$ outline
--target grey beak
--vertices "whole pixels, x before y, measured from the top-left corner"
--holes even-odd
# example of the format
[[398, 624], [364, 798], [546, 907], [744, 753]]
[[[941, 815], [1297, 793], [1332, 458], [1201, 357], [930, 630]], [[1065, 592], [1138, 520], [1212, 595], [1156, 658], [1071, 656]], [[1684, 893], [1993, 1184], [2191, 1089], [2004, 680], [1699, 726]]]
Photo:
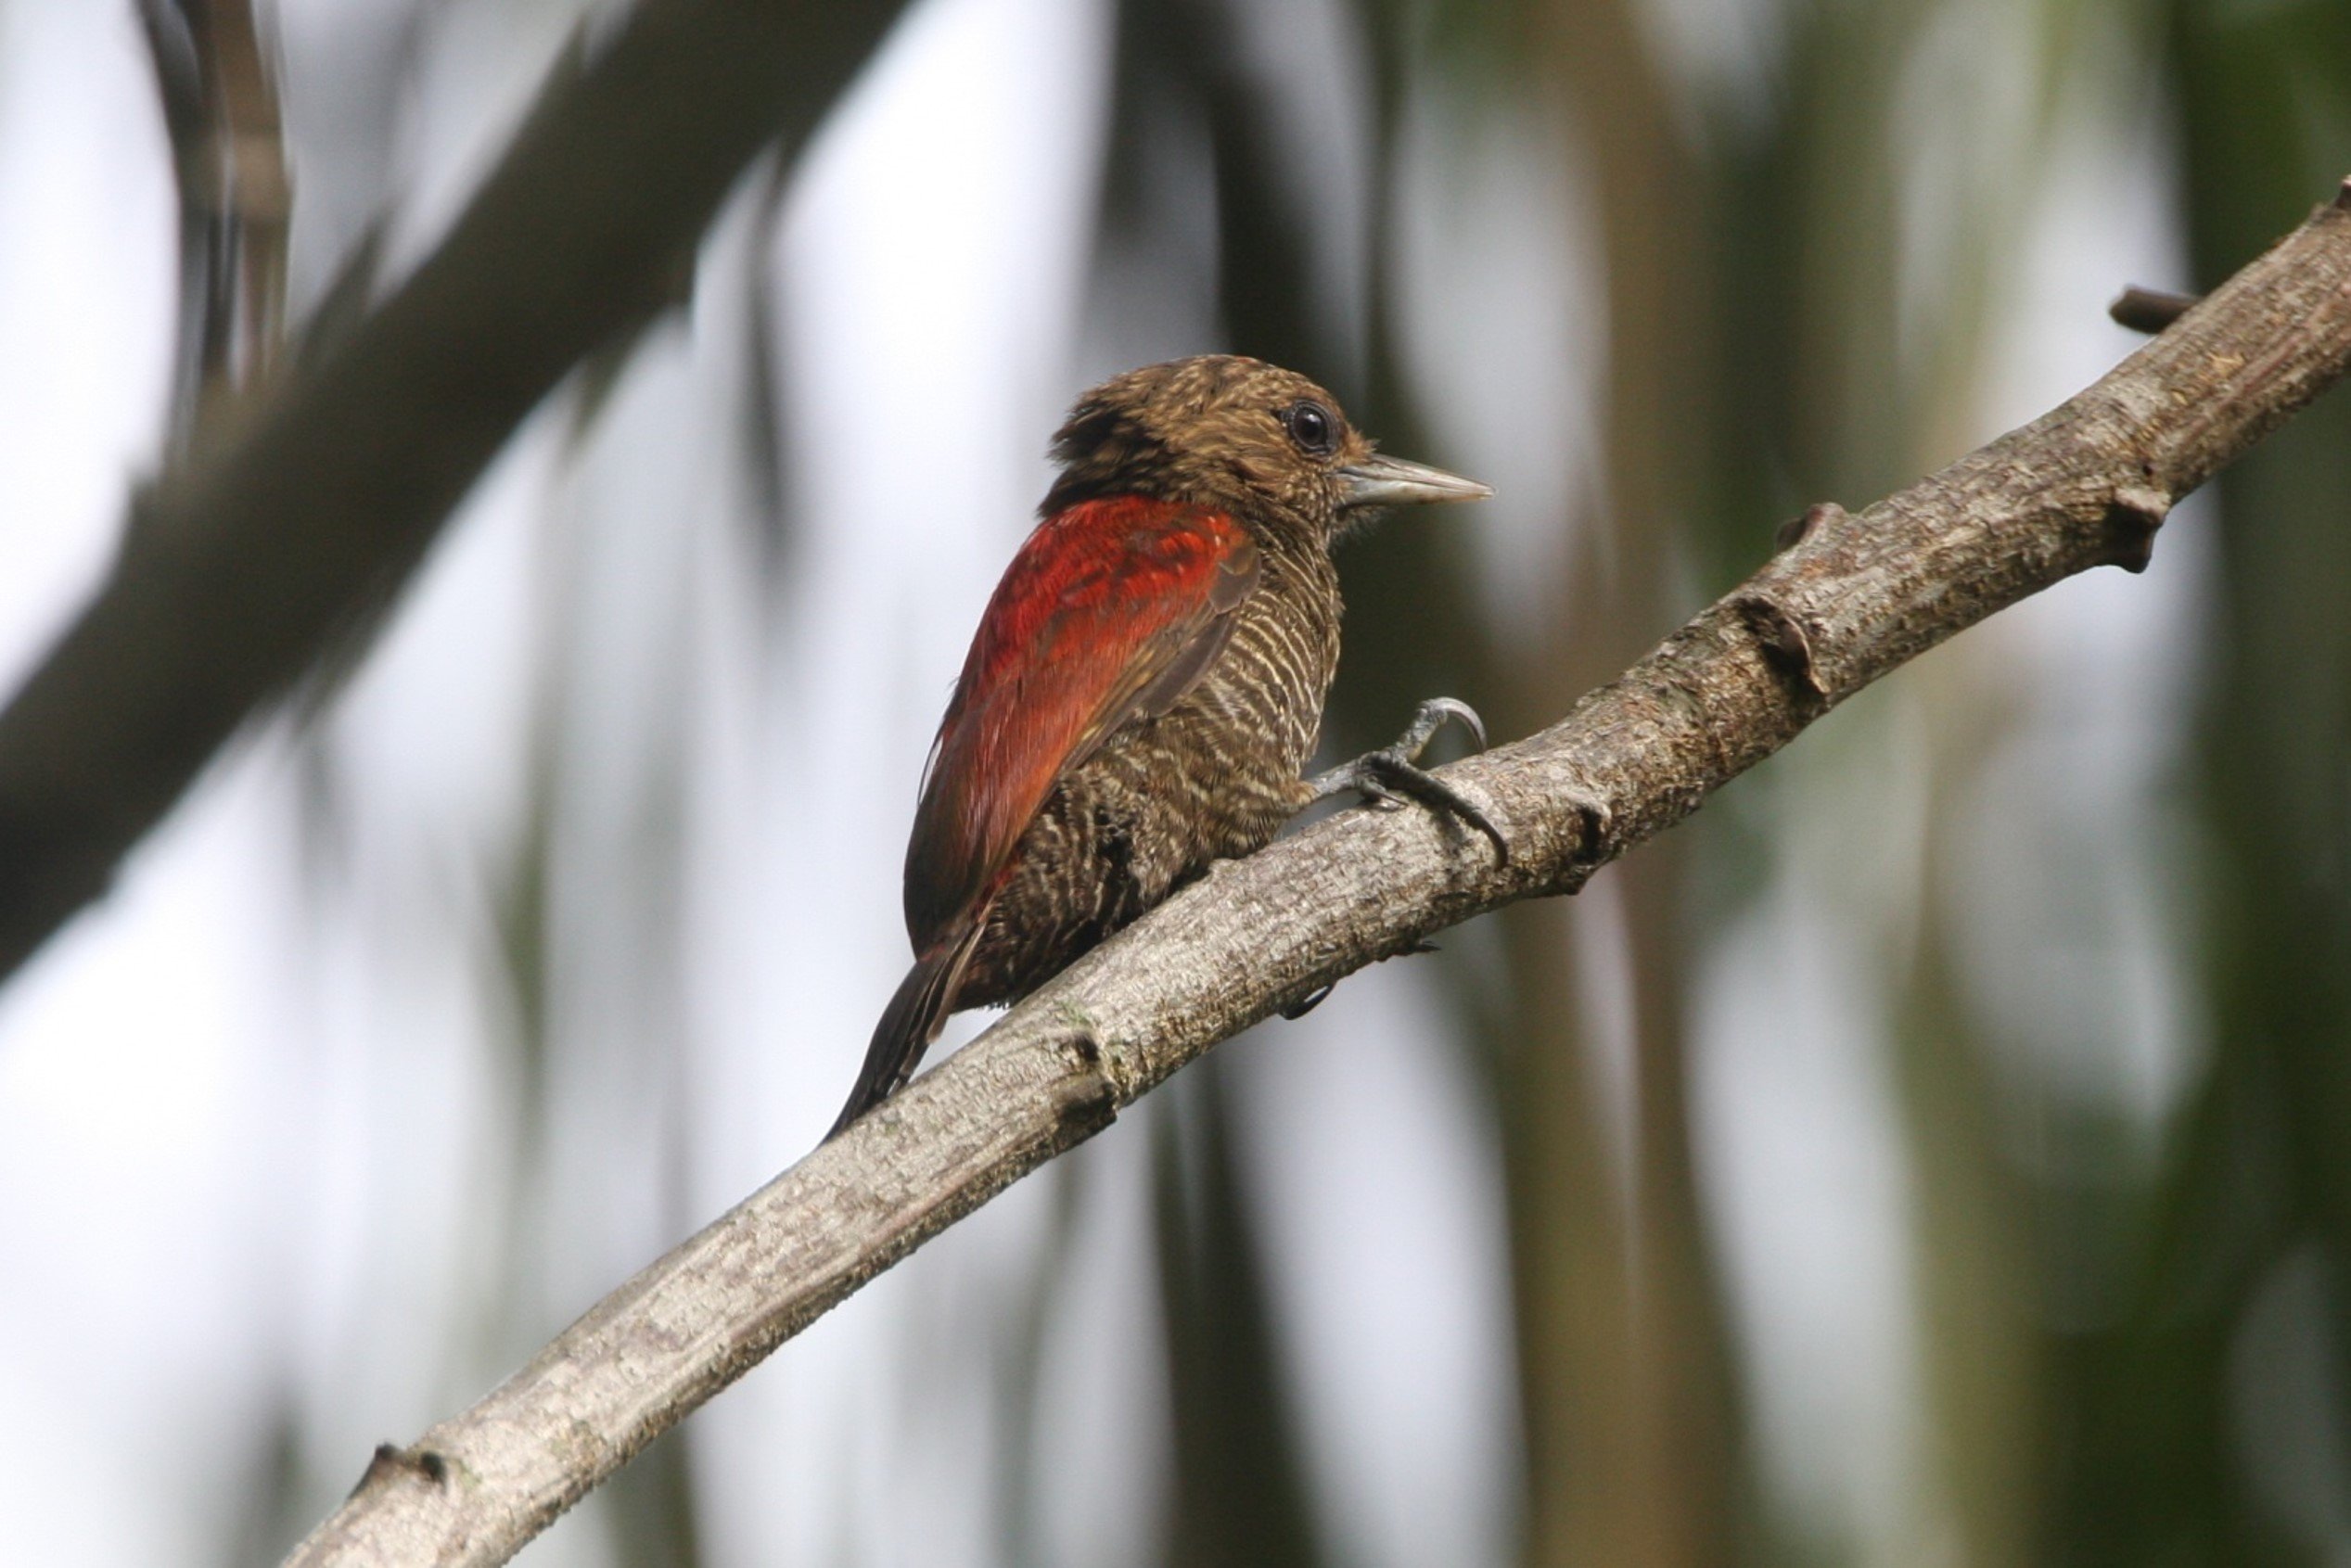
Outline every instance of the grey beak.
[[1426, 465], [1376, 453], [1363, 461], [1336, 470], [1344, 484], [1341, 504], [1344, 509], [1378, 505], [1475, 500], [1489, 497], [1494, 492], [1486, 485]]

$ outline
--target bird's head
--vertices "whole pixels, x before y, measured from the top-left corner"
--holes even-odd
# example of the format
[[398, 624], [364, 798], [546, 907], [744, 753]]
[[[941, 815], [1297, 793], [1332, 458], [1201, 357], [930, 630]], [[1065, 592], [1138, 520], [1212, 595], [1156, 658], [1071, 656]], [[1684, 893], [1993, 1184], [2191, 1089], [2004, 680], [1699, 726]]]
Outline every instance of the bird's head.
[[1062, 469], [1041, 509], [1048, 516], [1078, 502], [1111, 495], [1136, 494], [1203, 506], [1233, 516], [1250, 529], [1322, 548], [1381, 507], [1406, 503], [1476, 499], [1492, 493], [1488, 487], [1430, 467], [1382, 455], [1348, 423], [1332, 395], [1303, 376], [1251, 358], [1214, 355], [1168, 362], [1125, 373], [1084, 393], [1055, 437], [1051, 455]]

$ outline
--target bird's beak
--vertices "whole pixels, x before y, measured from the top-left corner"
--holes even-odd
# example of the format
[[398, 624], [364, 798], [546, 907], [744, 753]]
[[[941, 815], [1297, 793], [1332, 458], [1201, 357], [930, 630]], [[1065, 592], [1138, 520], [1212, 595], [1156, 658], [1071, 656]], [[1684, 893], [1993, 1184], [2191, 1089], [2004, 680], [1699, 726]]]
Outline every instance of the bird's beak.
[[1426, 465], [1376, 453], [1361, 462], [1337, 469], [1343, 487], [1341, 507], [1349, 510], [1366, 506], [1474, 500], [1489, 497], [1494, 492], [1489, 486]]

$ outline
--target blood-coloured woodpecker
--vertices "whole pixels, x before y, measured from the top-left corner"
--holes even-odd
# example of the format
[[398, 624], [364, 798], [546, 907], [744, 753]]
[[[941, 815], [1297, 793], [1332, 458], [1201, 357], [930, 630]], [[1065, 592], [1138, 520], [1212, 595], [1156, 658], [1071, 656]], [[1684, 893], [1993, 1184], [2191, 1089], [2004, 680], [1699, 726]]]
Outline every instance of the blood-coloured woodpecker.
[[1503, 837], [1470, 801], [1413, 764], [1431, 735], [1450, 717], [1484, 740], [1475, 713], [1448, 697], [1426, 702], [1397, 745], [1305, 779], [1338, 656], [1342, 602], [1330, 548], [1378, 507], [1484, 497], [1487, 486], [1376, 453], [1325, 391], [1301, 376], [1246, 357], [1204, 356], [1136, 369], [1085, 393], [1054, 440], [1058, 471], [1030, 533], [989, 602], [934, 743], [904, 864], [904, 911], [916, 961], [885, 1010], [834, 1135], [905, 1084], [951, 1012], [1016, 1001], [1218, 860], [1251, 853], [1311, 800], [1349, 789], [1390, 804], [1408, 795], [1484, 833], [1505, 856]]

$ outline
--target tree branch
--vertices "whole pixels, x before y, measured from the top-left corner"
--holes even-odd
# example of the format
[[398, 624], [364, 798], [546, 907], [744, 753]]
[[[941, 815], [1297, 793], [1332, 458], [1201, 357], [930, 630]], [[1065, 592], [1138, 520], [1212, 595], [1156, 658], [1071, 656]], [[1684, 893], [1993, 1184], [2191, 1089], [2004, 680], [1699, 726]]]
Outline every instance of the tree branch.
[[1067, 971], [978, 1039], [619, 1289], [475, 1408], [435, 1426], [411, 1449], [384, 1448], [356, 1491], [288, 1560], [292, 1564], [499, 1563], [635, 1451], [856, 1289], [1018, 1178], [1108, 1125], [1118, 1111], [1217, 1042], [1370, 962], [1412, 950], [1428, 934], [1518, 899], [1575, 891], [1603, 863], [1691, 814], [1712, 791], [1783, 746], [1835, 703], [1986, 616], [2092, 566], [2142, 568], [2168, 508], [2351, 368], [2351, 181], [2344, 196], [2080, 396], [1856, 516], [1826, 504], [1806, 514], [1781, 555], [1548, 731], [1446, 770], [1507, 833], [1513, 851], [1502, 867], [1479, 837], [1422, 810], [1348, 811], [1212, 873]]
[[181, 289], [172, 420], [174, 452], [220, 419], [236, 388], [268, 369], [279, 346], [292, 197], [276, 87], [249, 0], [138, 0], [167, 133], [172, 143], [180, 216]]
[[109, 882], [116, 866], [247, 716], [283, 691], [413, 572], [448, 514], [518, 423], [577, 362], [673, 298], [696, 241], [740, 170], [770, 141], [802, 142], [897, 15], [900, 0], [644, 0], [608, 45], [559, 70], [509, 149], [445, 239], [401, 287], [343, 337], [289, 367], [253, 407], [237, 411], [135, 503], [113, 573], [0, 719], [0, 977]]

